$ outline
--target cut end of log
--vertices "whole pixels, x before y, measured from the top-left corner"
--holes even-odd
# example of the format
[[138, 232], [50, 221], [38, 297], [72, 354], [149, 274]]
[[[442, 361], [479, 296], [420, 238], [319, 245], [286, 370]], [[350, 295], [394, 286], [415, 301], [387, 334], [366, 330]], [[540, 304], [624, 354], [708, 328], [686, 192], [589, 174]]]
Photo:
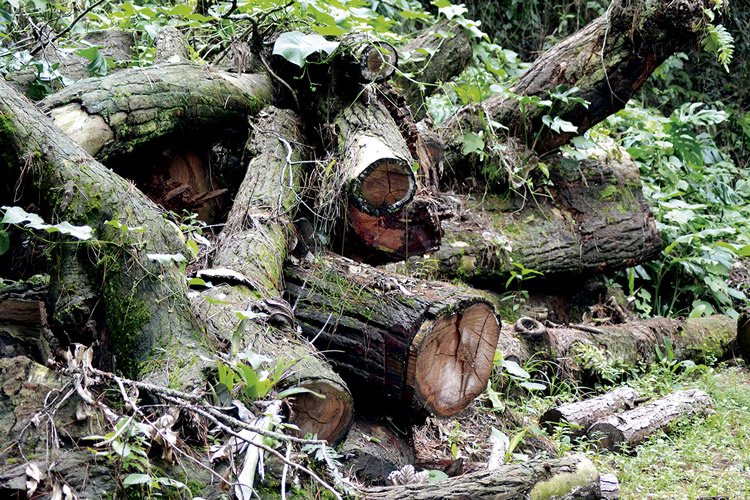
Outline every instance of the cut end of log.
[[398, 62], [398, 57], [397, 52], [394, 47], [387, 43], [383, 42], [372, 42], [366, 46], [363, 50], [360, 57], [360, 73], [362, 81], [379, 83], [385, 81], [393, 75]]
[[292, 409], [291, 422], [299, 427], [298, 433], [302, 438], [307, 434], [317, 435], [318, 439], [326, 440], [333, 445], [343, 440], [351, 424], [353, 416], [353, 402], [349, 393], [335, 384], [320, 381], [309, 383], [303, 383], [300, 387], [307, 389], [324, 396], [324, 400], [314, 394], [306, 393], [297, 395], [291, 405]]
[[416, 363], [415, 385], [418, 397], [430, 413], [441, 416], [450, 416], [459, 412], [483, 391], [491, 372], [500, 329], [499, 322], [491, 306], [482, 302], [472, 304], [464, 309], [441, 315], [434, 322], [425, 324], [415, 340], [423, 336]]
[[411, 200], [415, 191], [414, 175], [405, 161], [395, 158], [381, 158], [372, 162], [362, 174], [351, 185], [351, 198], [354, 205], [361, 211], [376, 216], [381, 216], [399, 209]]

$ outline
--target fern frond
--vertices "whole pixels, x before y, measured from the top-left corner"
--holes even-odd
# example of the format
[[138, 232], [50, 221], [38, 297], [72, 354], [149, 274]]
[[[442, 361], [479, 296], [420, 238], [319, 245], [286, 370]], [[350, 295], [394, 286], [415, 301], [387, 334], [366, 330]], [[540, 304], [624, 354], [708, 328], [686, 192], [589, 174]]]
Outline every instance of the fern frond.
[[728, 32], [724, 26], [720, 24], [715, 26], [711, 24], [708, 24], [703, 38], [701, 42], [707, 52], [716, 54], [718, 61], [723, 64], [726, 71], [729, 72], [728, 65], [732, 59], [734, 51], [734, 37]]

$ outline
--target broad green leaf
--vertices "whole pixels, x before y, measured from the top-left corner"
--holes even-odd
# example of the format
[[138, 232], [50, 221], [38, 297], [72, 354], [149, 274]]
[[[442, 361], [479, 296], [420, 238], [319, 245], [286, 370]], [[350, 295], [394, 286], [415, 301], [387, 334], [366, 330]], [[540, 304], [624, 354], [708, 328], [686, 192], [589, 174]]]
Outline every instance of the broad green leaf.
[[51, 233], [57, 231], [72, 236], [80, 240], [89, 240], [92, 236], [93, 229], [87, 225], [81, 226], [76, 226], [72, 225], [66, 221], [50, 226], [45, 230]]
[[483, 151], [485, 144], [483, 140], [476, 134], [472, 132], [466, 133], [463, 138], [463, 146], [462, 150], [463, 154], [479, 153]]
[[123, 481], [123, 485], [126, 487], [135, 485], [148, 484], [152, 483], [152, 477], [147, 474], [128, 474]]
[[78, 55], [86, 58], [91, 62], [84, 68], [91, 76], [105, 76], [107, 73], [107, 61], [100, 52], [97, 47], [92, 47], [80, 50], [75, 53]]
[[433, 483], [444, 480], [449, 478], [449, 477], [445, 472], [438, 470], [430, 470], [428, 471], [429, 475], [429, 483]]
[[330, 42], [321, 36], [316, 34], [306, 34], [294, 31], [285, 33], [279, 36], [274, 45], [273, 54], [281, 56], [292, 63], [300, 67], [304, 66], [307, 58], [312, 54], [319, 52], [324, 52], [330, 55], [338, 46], [340, 42]]
[[503, 365], [507, 372], [512, 376], [524, 379], [530, 379], [530, 374], [522, 368], [514, 361], [508, 360], [504, 360]]
[[147, 254], [147, 258], [150, 260], [156, 261], [163, 265], [168, 264], [172, 262], [178, 263], [187, 260], [181, 253], [171, 254], [165, 254], [153, 253], [151, 254]]
[[278, 396], [282, 399], [293, 395], [309, 393], [321, 399], [325, 399], [327, 397], [324, 395], [316, 392], [306, 388], [302, 387], [292, 387], [294, 388], [287, 389], [283, 391], [279, 392]]
[[547, 389], [546, 385], [541, 383], [524, 381], [519, 384], [522, 387], [530, 391], [543, 390]]

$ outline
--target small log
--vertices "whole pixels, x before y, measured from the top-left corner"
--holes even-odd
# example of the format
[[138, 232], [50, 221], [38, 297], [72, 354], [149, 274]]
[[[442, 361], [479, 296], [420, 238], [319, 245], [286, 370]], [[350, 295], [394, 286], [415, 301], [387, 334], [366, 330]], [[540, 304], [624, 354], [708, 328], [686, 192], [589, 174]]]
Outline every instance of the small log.
[[348, 76], [362, 83], [381, 83], [391, 78], [394, 74], [398, 65], [398, 53], [392, 45], [384, 41], [368, 39], [367, 35], [359, 33], [345, 36], [341, 39], [339, 48], [337, 52]]
[[437, 250], [440, 246], [442, 232], [437, 203], [432, 197], [418, 194], [408, 205], [393, 213], [380, 217], [373, 217], [350, 205], [348, 213], [348, 229], [351, 237], [346, 238], [343, 254], [354, 259], [374, 263], [405, 259], [414, 255], [422, 255]]
[[[534, 341], [516, 336], [525, 349], [518, 349], [514, 343], [506, 343], [515, 355], [530, 356], [546, 354], [559, 362], [564, 376], [579, 380], [585, 376], [600, 376], [588, 367], [579, 365], [578, 349], [584, 344], [595, 346], [607, 358], [616, 362], [624, 371], [657, 362], [656, 346], [666, 354], [665, 337], [671, 341], [675, 361], [690, 360], [700, 363], [708, 358], [722, 359], [730, 354], [736, 334], [736, 321], [722, 314], [708, 317], [681, 319], [653, 318], [635, 321], [619, 325], [599, 325], [595, 327], [547, 327], [545, 335], [541, 339]], [[513, 335], [512, 326], [505, 326], [506, 335]], [[528, 358], [523, 358], [519, 360], [523, 362]]]
[[384, 487], [373, 487], [365, 490], [364, 498], [368, 500], [432, 500], [455, 499], [499, 500], [536, 499], [555, 499], [600, 500], [600, 476], [593, 463], [581, 454], [555, 459], [533, 459], [521, 464], [507, 464], [491, 471], [476, 472], [434, 483]]
[[218, 133], [228, 127], [245, 128], [248, 116], [260, 110], [264, 101], [271, 100], [272, 88], [269, 76], [258, 74], [232, 74], [189, 63], [177, 63], [125, 70], [108, 76], [84, 79], [44, 99], [41, 103], [42, 109], [52, 116], [56, 124], [90, 154], [100, 159], [132, 152], [134, 147], [174, 134], [189, 135], [214, 130]]
[[414, 451], [407, 441], [405, 436], [400, 435], [388, 426], [372, 421], [359, 418], [354, 421], [346, 439], [339, 450], [343, 456], [342, 461], [344, 469], [368, 485], [385, 485], [387, 477], [392, 471], [401, 469], [405, 465], [414, 463], [415, 459]]
[[455, 21], [443, 19], [407, 45], [401, 51], [404, 59], [400, 65], [400, 70], [409, 77], [401, 77], [396, 80], [412, 110], [420, 120], [426, 113], [423, 100], [438, 90], [440, 83], [447, 82], [462, 72], [471, 60], [472, 56], [472, 44], [465, 28]]
[[623, 410], [628, 410], [635, 407], [635, 402], [639, 397], [636, 391], [628, 387], [619, 387], [619, 388], [597, 397], [561, 405], [547, 410], [539, 419], [540, 425], [549, 430], [557, 424], [563, 423], [576, 424], [570, 428], [570, 434], [574, 436], [584, 435], [591, 425], [597, 421]]
[[401, 411], [403, 406], [420, 413], [423, 409], [436, 416], [449, 416], [458, 413], [483, 391], [491, 372], [499, 331], [498, 320], [490, 303], [482, 298], [447, 284], [408, 279], [342, 258], [325, 258], [311, 265], [286, 267], [287, 292], [302, 330], [331, 361], [350, 386], [360, 407], [368, 412]]
[[663, 245], [653, 215], [643, 198], [638, 167], [625, 151], [620, 160], [583, 160], [579, 170], [569, 171], [559, 165], [551, 165], [550, 176], [554, 183], [549, 190], [551, 197], [538, 197], [534, 201], [513, 197], [504, 200], [494, 196], [484, 197], [481, 203], [452, 195], [444, 198], [443, 206], [459, 205], [452, 209], [456, 215], [453, 219], [443, 221], [444, 234], [440, 249], [424, 258], [413, 258], [414, 262], [437, 261], [437, 275], [446, 278], [456, 278], [489, 285], [494, 290], [519, 268], [515, 264], [542, 273], [544, 280], [621, 269], [651, 260], [658, 255]]
[[612, 450], [617, 448], [635, 446], [652, 433], [667, 427], [678, 418], [693, 415], [706, 415], [713, 414], [712, 401], [708, 394], [698, 389], [673, 392], [665, 397], [626, 412], [608, 417], [593, 424], [587, 434], [597, 441], [600, 447]]
[[607, 500], [619, 500], [621, 493], [619, 481], [615, 474], [600, 474], [600, 487], [602, 499]]
[[[414, 173], [412, 169], [413, 159], [404, 139], [392, 117], [376, 97], [365, 92], [363, 98], [344, 107], [333, 122], [337, 130], [339, 151], [342, 159], [342, 176], [349, 202], [359, 211], [374, 217], [379, 217], [394, 212], [405, 205], [413, 198], [416, 188]], [[332, 193], [321, 193], [325, 197]], [[369, 102], [363, 103], [366, 98]]]

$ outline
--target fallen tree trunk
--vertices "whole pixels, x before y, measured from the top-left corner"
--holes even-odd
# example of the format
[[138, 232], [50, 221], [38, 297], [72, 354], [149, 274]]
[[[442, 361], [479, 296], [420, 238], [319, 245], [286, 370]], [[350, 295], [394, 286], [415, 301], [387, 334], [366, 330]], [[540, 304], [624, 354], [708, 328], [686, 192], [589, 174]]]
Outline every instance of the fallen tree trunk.
[[582, 455], [573, 455], [557, 459], [533, 459], [521, 464], [508, 464], [491, 471], [477, 472], [428, 484], [414, 484], [401, 486], [379, 487], [367, 488], [364, 495], [367, 500], [437, 500], [452, 499], [505, 500], [554, 498], [562, 500], [600, 500], [599, 474], [591, 461]]
[[178, 134], [186, 135], [203, 133], [207, 130], [214, 130], [218, 133], [227, 128], [245, 129], [248, 115], [256, 113], [272, 96], [272, 87], [269, 77], [263, 74], [235, 74], [212, 70], [202, 65], [179, 63], [124, 70], [108, 76], [84, 79], [44, 99], [41, 106], [62, 130], [77, 142], [92, 156], [103, 158], [129, 153], [136, 147], [169, 135]]
[[[71, 342], [83, 337], [88, 343], [97, 340], [100, 331], [91, 331], [93, 320], [101, 320], [107, 326], [100, 340], [115, 358], [119, 369], [131, 376], [137, 376], [140, 363], [149, 360], [140, 370], [154, 381], [165, 381], [175, 377], [187, 386], [200, 380], [199, 364], [185, 358], [169, 365], [173, 373], [167, 374], [159, 361], [173, 349], [193, 348], [195, 357], [202, 351], [196, 334], [200, 329], [191, 312], [184, 275], [174, 261], [163, 264], [148, 255], [187, 254], [184, 240], [176, 226], [163, 218], [161, 210], [128, 182], [94, 160], [78, 145], [61, 131], [31, 103], [4, 82], [0, 82], [0, 92], [4, 97], [0, 105], [0, 120], [3, 124], [3, 145], [18, 158], [29, 158], [34, 178], [25, 180], [47, 195], [42, 198], [42, 214], [51, 222], [64, 221], [93, 227], [99, 240], [77, 245], [52, 245], [51, 297], [54, 302], [53, 316], [57, 326], [64, 324]], [[11, 164], [8, 168], [14, 181], [22, 176], [20, 166]], [[105, 221], [116, 221], [124, 226], [105, 225]], [[137, 232], [128, 228], [143, 228]], [[157, 345], [163, 348], [152, 351]]]
[[485, 299], [444, 283], [432, 283], [408, 279], [340, 258], [326, 258], [317, 263], [300, 267], [286, 266], [287, 292], [302, 330], [340, 371], [364, 411], [381, 413], [403, 409], [404, 403], [411, 412], [425, 410], [433, 415], [448, 416], [458, 413], [483, 391], [491, 372], [499, 328], [493, 308]]
[[[591, 127], [622, 108], [659, 65], [678, 50], [701, 36], [704, 24], [703, 8], [709, 8], [707, 2], [635, 1], [618, 0], [612, 3], [605, 14], [553, 47], [536, 60], [522, 76], [511, 92], [516, 95], [548, 100], [551, 92], [564, 84], [564, 89], [579, 88], [573, 96], [586, 100], [588, 105], [552, 97], [551, 107], [531, 103], [522, 105], [520, 99], [503, 95], [492, 96], [478, 105], [464, 108], [442, 126], [450, 152], [448, 161], [453, 166], [460, 164], [462, 139], [466, 132], [482, 130], [486, 122], [493, 120], [508, 128], [507, 135], [519, 137], [539, 153], [548, 152], [566, 143], [575, 135], [581, 135]], [[576, 127], [576, 131], [555, 133], [543, 123], [543, 116], [557, 117], [570, 122]]]
[[608, 417], [593, 424], [587, 434], [598, 442], [598, 446], [611, 450], [624, 447], [631, 448], [653, 433], [668, 426], [678, 418], [696, 415], [706, 415], [713, 414], [712, 401], [708, 394], [697, 389], [674, 392], [665, 397], [631, 410]]
[[634, 389], [627, 387], [619, 387], [614, 390], [597, 397], [576, 402], [568, 403], [547, 410], [539, 419], [540, 425], [548, 430], [561, 423], [573, 424], [569, 427], [570, 435], [577, 436], [584, 435], [594, 422], [624, 410], [633, 409], [639, 397]]
[[[525, 200], [517, 196], [504, 201], [489, 195], [480, 203], [465, 199], [465, 205], [454, 208], [455, 218], [443, 222], [444, 235], [440, 249], [425, 257], [414, 258], [412, 263], [437, 263], [437, 276], [489, 284], [494, 290], [512, 274], [527, 269], [542, 273], [544, 279], [618, 270], [654, 259], [662, 249], [661, 239], [653, 215], [644, 200], [637, 166], [624, 151], [622, 160], [610, 162], [583, 160], [579, 170], [570, 171], [559, 165], [551, 167], [550, 176], [554, 183], [549, 190], [551, 196]], [[444, 197], [445, 205], [455, 204], [456, 196]]]
[[[300, 435], [312, 434], [336, 444], [345, 437], [353, 416], [352, 398], [344, 382], [331, 368], [309, 342], [297, 338], [290, 306], [280, 297], [283, 289], [282, 266], [287, 255], [291, 221], [296, 211], [305, 155], [301, 121], [295, 112], [268, 107], [259, 116], [247, 149], [252, 157], [225, 226], [219, 238], [218, 247], [213, 259], [213, 269], [201, 271], [197, 275], [216, 284], [223, 280], [227, 285], [205, 290], [193, 298], [193, 305], [208, 326], [209, 332], [237, 351], [247, 349], [274, 359], [293, 361], [292, 374], [281, 381], [278, 388], [301, 387], [325, 395], [324, 400], [310, 393], [297, 395], [290, 403], [292, 423], [298, 426]], [[268, 316], [266, 321], [242, 321], [235, 312], [248, 310]]]
[[692, 360], [698, 363], [711, 359], [722, 359], [730, 354], [732, 344], [737, 334], [737, 326], [735, 320], [723, 315], [684, 319], [651, 318], [618, 325], [578, 326], [546, 328], [542, 339], [527, 339], [512, 332], [513, 326], [505, 326], [503, 336], [506, 347], [523, 362], [530, 356], [543, 354], [558, 362], [563, 373], [567, 377], [580, 380], [585, 375], [601, 376], [594, 364], [590, 364], [581, 352], [592, 347], [601, 353], [608, 362], [625, 371], [659, 361], [656, 350], [657, 346], [664, 357], [668, 354], [666, 339], [670, 341], [674, 361]]

